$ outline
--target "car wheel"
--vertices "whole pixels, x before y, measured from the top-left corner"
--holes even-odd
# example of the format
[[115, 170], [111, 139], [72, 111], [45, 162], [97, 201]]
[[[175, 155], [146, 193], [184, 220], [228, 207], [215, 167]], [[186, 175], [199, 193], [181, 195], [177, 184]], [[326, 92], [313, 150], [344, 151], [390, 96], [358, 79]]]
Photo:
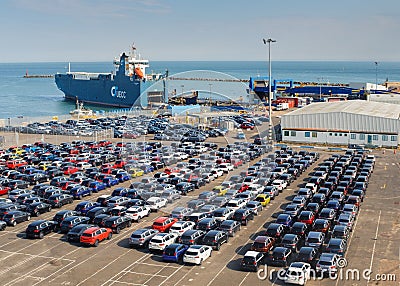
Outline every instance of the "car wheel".
[[39, 234], [39, 238], [42, 239], [43, 239], [44, 235], [43, 232], [40, 232]]
[[226, 239], [226, 243], [230, 242], [229, 241], [229, 236], [227, 236]]
[[127, 226], [128, 228], [131, 227], [132, 223], [131, 221], [129, 222], [128, 222]]
[[81, 195], [77, 198], [80, 200], [82, 200], [82, 195]]
[[50, 205], [48, 208], [48, 212], [51, 212], [52, 208]]
[[99, 240], [96, 240], [94, 244], [95, 247], [97, 247], [99, 243]]
[[216, 246], [216, 250], [219, 251], [221, 246], [219, 242]]
[[202, 265], [203, 259], [200, 259], [200, 261], [198, 265]]
[[39, 216], [39, 213], [38, 212], [34, 212], [33, 215], [37, 217]]
[[89, 196], [93, 195], [92, 194], [92, 191], [89, 191]]
[[27, 221], [30, 221], [31, 218], [29, 214], [27, 217]]
[[121, 230], [120, 231], [120, 227], [117, 227], [115, 231], [118, 235], [119, 234]]
[[112, 232], [110, 232], [107, 238], [109, 241], [112, 237]]
[[12, 225], [14, 228], [17, 224], [17, 222], [15, 221], [13, 221]]
[[247, 226], [248, 222], [247, 218], [243, 223], [244, 226]]

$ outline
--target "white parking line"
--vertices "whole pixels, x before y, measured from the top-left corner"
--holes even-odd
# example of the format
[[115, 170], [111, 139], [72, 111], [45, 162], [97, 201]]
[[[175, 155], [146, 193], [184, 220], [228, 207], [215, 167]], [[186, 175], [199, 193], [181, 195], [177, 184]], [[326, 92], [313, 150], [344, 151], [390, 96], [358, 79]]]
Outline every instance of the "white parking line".
[[112, 285], [114, 283], [118, 283], [123, 284], [137, 286], [145, 286], [142, 284], [138, 284], [134, 283], [126, 282], [115, 280], [110, 280], [108, 281], [113, 283], [109, 285]]
[[[11, 251], [1, 250], [0, 248], [0, 252], [10, 253], [13, 254], [17, 254], [29, 256], [32, 256], [36, 258], [41, 258], [52, 259], [56, 259], [58, 260], [59, 258], [48, 256], [39, 255], [31, 254], [15, 251]], [[70, 261], [74, 261], [76, 260], [66, 259], [62, 259], [61, 260]]]
[[159, 277], [168, 278], [168, 276], [163, 276], [158, 274], [165, 269], [166, 268], [167, 268], [169, 263], [164, 266], [158, 271], [150, 278], [143, 283], [145, 285], [155, 277]]
[[[380, 210], [376, 229], [376, 233], [375, 234], [373, 247], [371, 256], [370, 267], [369, 266], [370, 271], [372, 271], [372, 267], [374, 258], [375, 250], [378, 237], [379, 226], [380, 224], [381, 214], [381, 210]], [[367, 280], [367, 285], [368, 285], [370, 280]]]
[[120, 280], [126, 273], [126, 271], [134, 265], [141, 262], [142, 261], [151, 256], [151, 254], [149, 253], [147, 253], [132, 263], [116, 274], [107, 281], [100, 285], [102, 286], [107, 284], [107, 283], [111, 282], [112, 283], [108, 285], [112, 285], [116, 282], [119, 282], [119, 278]]
[[[152, 279], [154, 277], [160, 277], [165, 278], [169, 276], [154, 274], [150, 273], [146, 273], [131, 271], [127, 270], [122, 272], [126, 273], [135, 274], [136, 274], [148, 276], [152, 276], [148, 281]], [[146, 285], [145, 282], [144, 285]]]
[[161, 281], [163, 282], [158, 285], [160, 286], [162, 285], [166, 282], [181, 269], [185, 266], [182, 265], [178, 268], [165, 279], [163, 280], [165, 281]]
[[245, 279], [249, 276], [250, 272], [249, 271], [239, 284], [238, 286], [240, 286], [244, 283]]

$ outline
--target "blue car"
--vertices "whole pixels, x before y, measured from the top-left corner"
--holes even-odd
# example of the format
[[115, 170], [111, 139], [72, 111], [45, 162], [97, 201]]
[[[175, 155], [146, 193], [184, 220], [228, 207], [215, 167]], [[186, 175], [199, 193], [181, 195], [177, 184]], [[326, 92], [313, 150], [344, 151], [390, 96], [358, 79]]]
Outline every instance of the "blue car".
[[110, 187], [118, 184], [119, 182], [119, 180], [111, 176], [105, 176], [107, 177], [103, 178], [103, 183], [107, 185], [107, 187]]
[[82, 186], [77, 186], [79, 187], [75, 187], [70, 190], [70, 195], [72, 195], [74, 199], [83, 199], [81, 198], [85, 196], [89, 196], [93, 193], [92, 192], [89, 188]]
[[184, 254], [189, 247], [188, 245], [187, 245], [175, 243], [173, 244], [171, 244], [166, 247], [163, 252], [162, 259], [165, 261], [179, 262], [179, 260], [181, 260]]
[[294, 223], [295, 221], [293, 217], [288, 214], [281, 214], [277, 216], [276, 222], [277, 224], [281, 224], [287, 226], [287, 227], [291, 227]]
[[85, 201], [78, 203], [75, 208], [75, 210], [78, 214], [82, 215], [86, 215], [88, 211], [96, 207], [99, 207], [100, 205], [99, 203], [95, 202], [88, 201]]
[[114, 189], [111, 195], [111, 196], [115, 197], [113, 196], [127, 196], [128, 190], [129, 189], [122, 187], [118, 187], [120, 188], [116, 188], [115, 191]]
[[121, 172], [117, 174], [116, 173], [116, 177], [119, 181], [120, 182], [124, 182], [130, 180], [130, 175], [126, 172]]
[[140, 167], [144, 172], [145, 174], [150, 173], [154, 171], [154, 167], [150, 165], [144, 165]]
[[89, 184], [88, 189], [91, 190], [91, 191], [96, 193], [100, 191], [105, 189], [108, 186], [102, 182], [94, 181]]

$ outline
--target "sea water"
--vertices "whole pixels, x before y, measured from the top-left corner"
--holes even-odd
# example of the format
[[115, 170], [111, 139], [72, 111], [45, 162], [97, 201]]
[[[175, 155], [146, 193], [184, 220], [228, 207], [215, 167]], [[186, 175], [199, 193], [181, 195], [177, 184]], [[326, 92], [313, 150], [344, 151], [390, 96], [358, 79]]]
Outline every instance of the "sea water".
[[[67, 114], [75, 107], [75, 103], [71, 101], [65, 101], [63, 94], [57, 87], [53, 78], [24, 78], [24, 74], [35, 75], [47, 75], [67, 72], [69, 63], [0, 63], [0, 119], [19, 117], [53, 116]], [[273, 61], [272, 66], [272, 79], [291, 79], [296, 81], [340, 83], [361, 82], [382, 83], [387, 80], [392, 81], [400, 81], [400, 62], [394, 62], [365, 62], [333, 61], [329, 62], [313, 61]], [[148, 72], [154, 71], [164, 73], [167, 69], [170, 76], [189, 71], [210, 70], [221, 74], [221, 77], [229, 76], [234, 78], [247, 80], [251, 77], [261, 76], [268, 77], [268, 61], [251, 62], [241, 61], [156, 61], [151, 63]], [[112, 72], [113, 66], [111, 62], [90, 62], [88, 63], [71, 63], [71, 71], [100, 72]], [[103, 107], [86, 106], [95, 110], [110, 110]], [[209, 83], [205, 83], [204, 89], [215, 88]]]

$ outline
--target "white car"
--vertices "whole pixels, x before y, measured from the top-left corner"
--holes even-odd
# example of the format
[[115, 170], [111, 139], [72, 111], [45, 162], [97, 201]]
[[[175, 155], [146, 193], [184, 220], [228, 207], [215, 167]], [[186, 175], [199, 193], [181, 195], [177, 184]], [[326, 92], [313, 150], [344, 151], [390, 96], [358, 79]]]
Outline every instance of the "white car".
[[179, 158], [180, 160], [184, 160], [188, 159], [188, 154], [187, 154], [183, 152], [179, 152], [175, 153], [175, 156]]
[[211, 174], [213, 174], [215, 178], [217, 178], [223, 176], [224, 173], [223, 170], [219, 169], [215, 169], [217, 168], [211, 170]]
[[219, 164], [218, 168], [224, 172], [224, 173], [228, 173], [229, 171], [233, 171], [234, 168], [232, 164], [228, 163], [222, 163], [220, 164]]
[[129, 216], [132, 220], [137, 222], [144, 217], [149, 216], [150, 212], [150, 208], [146, 206], [132, 206], [126, 210], [126, 216]]
[[311, 267], [309, 263], [299, 262], [295, 262], [291, 263], [285, 274], [284, 279], [285, 283], [295, 284], [300, 285], [305, 285], [307, 281], [310, 277], [310, 271]]
[[146, 201], [149, 205], [149, 207], [151, 211], [156, 212], [163, 207], [165, 207], [167, 204], [167, 200], [165, 198], [155, 197], [151, 197]]
[[85, 170], [89, 168], [93, 167], [90, 163], [86, 162], [78, 162], [80, 163], [76, 163], [78, 164], [76, 165], [79, 170]]
[[174, 233], [178, 235], [179, 236], [181, 236], [185, 231], [193, 229], [195, 227], [195, 223], [191, 221], [178, 221], [172, 225], [169, 231], [170, 233]]
[[312, 183], [307, 183], [305, 186], [305, 188], [307, 188], [311, 190], [314, 195], [316, 193], [318, 188], [316, 184]]
[[264, 187], [262, 185], [258, 184], [249, 184], [248, 187], [249, 188], [245, 191], [248, 191], [254, 193], [256, 195], [263, 193]]
[[213, 216], [217, 221], [222, 222], [226, 220], [231, 219], [235, 211], [233, 211], [235, 210], [230, 208], [224, 207], [223, 208], [219, 208], [215, 210], [214, 209]]
[[194, 264], [201, 265], [203, 261], [204, 261], [208, 258], [211, 257], [212, 251], [212, 247], [203, 245], [193, 245], [188, 248], [183, 257], [183, 263], [189, 263]]
[[175, 243], [178, 236], [176, 233], [158, 233], [160, 234], [156, 234], [150, 241], [148, 246], [150, 251], [160, 250], [164, 250], [165, 247], [173, 243]]
[[272, 183], [273, 187], [274, 186], [281, 192], [287, 187], [287, 183], [286, 181], [277, 179], [276, 181], [275, 179]]
[[243, 199], [232, 199], [227, 203], [226, 207], [235, 211], [239, 209], [244, 208], [246, 204], [246, 201]]

